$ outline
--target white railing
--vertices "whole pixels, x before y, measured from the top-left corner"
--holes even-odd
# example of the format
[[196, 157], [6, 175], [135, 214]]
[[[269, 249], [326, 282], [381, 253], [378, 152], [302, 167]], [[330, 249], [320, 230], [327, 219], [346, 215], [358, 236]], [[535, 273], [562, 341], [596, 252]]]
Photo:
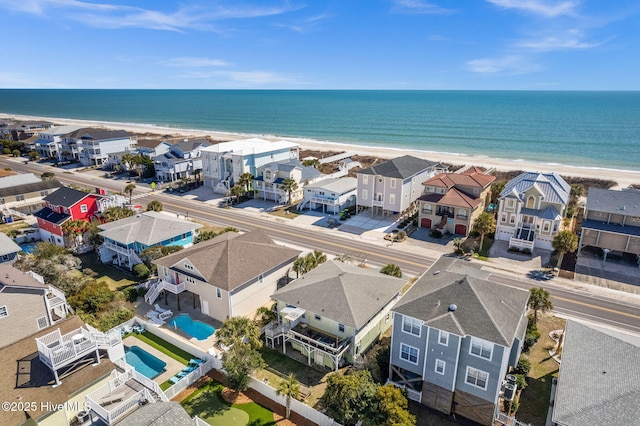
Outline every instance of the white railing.
[[383, 200], [379, 200], [376, 199], [372, 200], [372, 206], [380, 207], [384, 205], [384, 201]]
[[208, 423], [201, 419], [197, 416], [196, 415], [193, 419], [196, 426], [210, 426]]
[[161, 285], [156, 284], [151, 286], [145, 295], [145, 301], [150, 304], [153, 304], [156, 300], [160, 293], [162, 289]]
[[406, 388], [407, 392], [407, 396], [409, 400], [410, 399], [419, 402], [421, 401], [421, 392], [419, 392], [409, 388]]
[[97, 345], [94, 337], [86, 329], [80, 328], [64, 335], [61, 335], [59, 329], [42, 337], [36, 339], [40, 359], [51, 368], [56, 369], [66, 364], [71, 360], [77, 359], [86, 355], [91, 351], [97, 349]]
[[509, 241], [509, 247], [516, 247], [522, 249], [526, 249], [533, 250], [534, 248], [534, 241], [532, 241], [524, 240], [513, 237], [511, 237]]
[[159, 384], [136, 371], [137, 370], [133, 370], [132, 373], [134, 379], [142, 384], [147, 388], [151, 390], [158, 395], [163, 402], [168, 402], [170, 398], [168, 398], [164, 392], [160, 387]]
[[507, 426], [530, 426], [530, 424], [523, 422], [519, 421], [514, 417], [507, 416], [506, 414], [499, 411], [498, 411], [495, 416], [495, 420], [500, 423]]
[[168, 291], [174, 294], [178, 294], [186, 291], [186, 287], [185, 283], [174, 284], [163, 279], [159, 279], [155, 284], [150, 284], [148, 292], [145, 295], [145, 301], [150, 304], [153, 304], [159, 295], [162, 290]]
[[310, 198], [312, 202], [321, 204], [330, 205], [336, 205], [340, 204], [340, 200], [338, 198], [330, 197], [320, 197], [314, 196]]
[[111, 250], [127, 255], [135, 254], [135, 250], [134, 252], [133, 249], [127, 247], [123, 247], [116, 244], [108, 241], [103, 241], [103, 245]]
[[164, 393], [169, 400], [174, 397], [182, 391], [202, 377], [209, 371], [213, 368], [214, 364], [212, 359], [210, 359], [199, 365], [196, 369], [181, 379], [175, 384], [166, 390]]

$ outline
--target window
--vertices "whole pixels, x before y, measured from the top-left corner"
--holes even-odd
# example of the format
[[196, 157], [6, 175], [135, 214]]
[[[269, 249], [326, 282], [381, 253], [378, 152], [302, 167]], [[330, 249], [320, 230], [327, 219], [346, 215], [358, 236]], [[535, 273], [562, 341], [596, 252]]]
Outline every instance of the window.
[[390, 188], [396, 188], [396, 179], [390, 179]]
[[362, 195], [361, 195], [363, 200], [367, 200], [368, 195], [368, 191], [365, 189], [366, 190], [362, 190]]
[[338, 328], [339, 332], [344, 333], [345, 329], [345, 326], [344, 325], [339, 323], [338, 326]]
[[465, 209], [460, 209], [458, 212], [458, 216], [461, 218], [465, 218], [467, 217], [467, 213]]
[[368, 175], [363, 175], [363, 181], [362, 179], [363, 184], [368, 184]]
[[5, 199], [4, 198], [0, 198], [0, 204], [5, 204]]
[[187, 276], [186, 279], [187, 282], [195, 285], [196, 283], [194, 278], [190, 277]]
[[48, 321], [46, 316], [44, 316], [37, 319], [37, 321], [38, 329], [40, 330], [46, 328], [48, 325]]
[[46, 191], [42, 191], [41, 190], [40, 195], [43, 197], [47, 196], [49, 192], [49, 191], [44, 190]]
[[445, 368], [446, 364], [445, 361], [438, 359], [436, 359], [435, 366], [435, 372], [439, 374], [444, 375], [445, 373]]
[[217, 298], [221, 299], [222, 298], [222, 294], [221, 289], [217, 288], [216, 289], [216, 294]]
[[511, 209], [513, 209], [515, 206], [515, 200], [511, 199], [508, 199], [506, 203], [506, 206]]
[[466, 382], [468, 384], [475, 386], [486, 391], [489, 374], [485, 372], [471, 367], [467, 367]]
[[535, 208], [535, 199], [533, 196], [529, 196], [527, 199], [526, 203], [526, 207], [531, 209]]
[[321, 321], [321, 316], [317, 314], [314, 315], [315, 320], [320, 321]]
[[470, 353], [476, 356], [490, 360], [492, 355], [493, 343], [487, 342], [476, 338], [472, 338], [470, 349]]
[[432, 206], [429, 204], [424, 204], [423, 208], [423, 212], [429, 214], [431, 214], [432, 210]]
[[263, 274], [260, 274], [258, 278], [258, 282], [260, 283], [264, 283], [263, 282], [264, 277]]
[[515, 223], [515, 219], [516, 215], [515, 214], [511, 214], [510, 217], [510, 221], [509, 219], [510, 224], [514, 224]]
[[631, 222], [640, 222], [640, 217], [632, 217], [630, 218]]
[[448, 344], [449, 333], [445, 331], [440, 330], [439, 333], [439, 341], [438, 339], [439, 344], [441, 344], [447, 346]]
[[420, 320], [407, 316], [403, 316], [403, 323], [402, 328], [403, 332], [415, 335], [419, 337], [420, 336], [422, 323]]
[[185, 263], [184, 266], [185, 269], [193, 271], [194, 269], [194, 267], [192, 265], [188, 264]]
[[82, 213], [86, 213], [88, 209], [86, 204], [82, 204], [80, 207], [81, 214]]
[[23, 201], [25, 200], [25, 196], [23, 195], [16, 195], [16, 201]]
[[181, 240], [182, 238], [183, 240], [187, 238], [187, 234], [185, 233], [184, 232], [181, 236]]
[[502, 213], [501, 220], [502, 223], [506, 223], [507, 221], [507, 213]]
[[4, 256], [3, 254], [1, 258], [3, 262], [6, 261], [10, 260], [10, 256], [9, 254], [5, 254]]
[[544, 232], [548, 232], [550, 228], [550, 226], [549, 222], [545, 221], [543, 225], [543, 230]]
[[395, 194], [390, 194], [389, 197], [389, 203], [391, 204], [395, 204]]
[[8, 311], [6, 305], [2, 306], [0, 306], [0, 318], [3, 318], [8, 316]]
[[411, 346], [405, 344], [401, 344], [400, 353], [400, 358], [404, 360], [417, 365], [418, 361], [419, 350], [418, 349]]

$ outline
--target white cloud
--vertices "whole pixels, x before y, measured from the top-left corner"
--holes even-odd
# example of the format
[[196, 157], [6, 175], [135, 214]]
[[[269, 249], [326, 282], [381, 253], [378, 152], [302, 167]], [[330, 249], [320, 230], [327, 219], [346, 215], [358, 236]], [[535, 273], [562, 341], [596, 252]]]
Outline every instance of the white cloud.
[[[217, 85], [221, 86], [226, 84], [230, 84], [236, 87], [250, 87], [270, 85], [282, 83], [288, 85], [292, 84], [297, 85], [302, 83], [298, 79], [289, 75], [266, 71], [218, 71], [220, 70], [204, 71], [199, 70], [197, 71], [189, 71], [179, 75], [178, 77], [190, 79], [215, 79]], [[225, 78], [227, 82], [220, 80]]]
[[425, 1], [419, 0], [392, 0], [392, 11], [396, 13], [421, 14], [445, 14], [454, 12], [454, 9], [447, 9]]
[[580, 2], [576, 0], [571, 0], [557, 1], [553, 0], [549, 1], [533, 0], [486, 0], [489, 2], [500, 7], [507, 9], [514, 9], [545, 16], [548, 17], [556, 17], [564, 15], [572, 15]]
[[541, 69], [540, 65], [532, 62], [527, 58], [519, 55], [509, 55], [497, 58], [483, 58], [471, 60], [466, 63], [469, 70], [475, 73], [486, 74], [503, 74], [512, 75], [525, 74], [535, 72]]
[[177, 67], [191, 68], [208, 67], [221, 67], [230, 66], [231, 64], [223, 60], [213, 58], [199, 57], [177, 57], [164, 62], [166, 64], [170, 66]]
[[333, 17], [333, 15], [324, 13], [309, 17], [300, 21], [296, 23], [280, 23], [273, 25], [280, 28], [285, 28], [295, 32], [304, 33], [308, 32], [316, 28], [323, 22]]
[[0, 0], [0, 6], [13, 11], [45, 16], [50, 16], [55, 9], [65, 9], [59, 18], [68, 18], [93, 27], [112, 29], [134, 27], [158, 30], [179, 31], [194, 29], [215, 31], [212, 22], [228, 19], [237, 19], [254, 18], [277, 15], [295, 10], [299, 7], [286, 4], [280, 7], [248, 6], [244, 7], [234, 5], [228, 6], [218, 3], [205, 6], [180, 6], [176, 11], [170, 12], [104, 3], [94, 3], [78, 0]]
[[588, 42], [584, 41], [584, 34], [581, 30], [569, 30], [561, 34], [555, 35], [549, 35], [538, 39], [524, 40], [516, 43], [516, 46], [542, 52], [546, 51], [567, 50], [576, 49], [576, 50], [593, 48], [601, 45], [605, 42]]

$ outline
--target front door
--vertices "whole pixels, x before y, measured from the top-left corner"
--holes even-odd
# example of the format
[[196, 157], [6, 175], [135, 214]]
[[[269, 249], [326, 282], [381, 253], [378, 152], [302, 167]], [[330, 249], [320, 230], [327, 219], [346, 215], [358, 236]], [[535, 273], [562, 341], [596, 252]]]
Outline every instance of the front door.
[[421, 221], [421, 227], [424, 228], [431, 229], [432, 224], [432, 220], [429, 218], [422, 218]]
[[201, 312], [206, 315], [209, 315], [209, 310], [208, 301], [201, 299]]
[[459, 235], [463, 235], [466, 236], [467, 230], [467, 229], [466, 225], [462, 224], [456, 224], [455, 227], [455, 234]]

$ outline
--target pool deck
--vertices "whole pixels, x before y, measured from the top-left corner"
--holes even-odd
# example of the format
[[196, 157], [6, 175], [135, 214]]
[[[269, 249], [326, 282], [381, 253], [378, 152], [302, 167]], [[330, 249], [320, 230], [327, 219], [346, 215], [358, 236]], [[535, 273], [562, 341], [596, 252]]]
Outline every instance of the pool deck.
[[[215, 333], [205, 340], [198, 340], [185, 333], [179, 328], [173, 327], [169, 325], [170, 321], [177, 316], [184, 314], [189, 314], [192, 319], [203, 322], [213, 327], [217, 330], [222, 326], [222, 323], [200, 312], [199, 307], [194, 308], [191, 302], [190, 298], [184, 297], [180, 304], [180, 310], [177, 309], [177, 303], [174, 294], [167, 298], [168, 303], [165, 305], [163, 296], [159, 297], [155, 303], [159, 304], [162, 308], [171, 310], [174, 315], [165, 322], [160, 328], [169, 333], [171, 333], [181, 340], [186, 341], [192, 346], [206, 352], [210, 352], [210, 349], [214, 348], [216, 353], [219, 352], [214, 346], [215, 338]], [[140, 318], [146, 321], [145, 314], [150, 310], [154, 310], [153, 306], [141, 300], [136, 307], [136, 315]]]
[[129, 346], [137, 346], [154, 356], [160, 359], [166, 363], [165, 371], [153, 379], [156, 383], [160, 384], [166, 381], [183, 369], [186, 366], [152, 347], [146, 343], [136, 338], [135, 335], [129, 335], [123, 341], [124, 345]]

